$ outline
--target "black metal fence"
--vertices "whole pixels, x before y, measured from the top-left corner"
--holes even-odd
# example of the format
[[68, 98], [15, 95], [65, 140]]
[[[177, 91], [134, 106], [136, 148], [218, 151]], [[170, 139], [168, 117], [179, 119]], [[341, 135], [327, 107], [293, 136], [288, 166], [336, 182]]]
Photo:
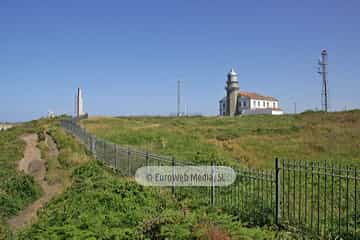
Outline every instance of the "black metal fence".
[[[310, 232], [319, 236], [325, 236], [329, 238], [360, 239], [359, 225], [360, 221], [360, 216], [357, 204], [359, 199], [358, 186], [360, 178], [357, 169], [353, 167], [336, 165], [334, 163], [298, 161], [284, 161], [275, 159], [274, 168], [265, 170], [257, 169], [237, 169], [236, 181], [231, 185], [224, 187], [172, 187], [173, 194], [179, 199], [192, 199], [194, 204], [201, 206], [208, 204], [228, 211], [241, 219], [257, 225], [275, 224], [279, 226], [293, 226], [298, 230]], [[154, 165], [158, 166], [195, 165], [192, 163], [179, 161], [172, 157], [156, 155], [145, 151], [141, 151], [127, 147], [122, 147], [113, 143], [100, 139], [88, 132], [73, 121], [62, 121], [61, 126], [66, 130], [80, 139], [99, 161], [103, 162], [109, 167], [127, 176], [133, 176], [139, 167]]]
[[311, 229], [318, 235], [325, 235], [333, 237], [338, 236], [348, 239], [358, 239], [360, 235], [358, 227], [360, 222], [360, 216], [357, 202], [359, 201], [358, 187], [359, 181], [358, 170], [354, 167], [325, 162], [314, 162], [294, 161], [290, 162], [282, 161], [280, 165], [281, 177], [281, 199], [280, 203], [281, 207], [281, 213], [279, 217], [282, 223], [301, 227], [305, 229]]

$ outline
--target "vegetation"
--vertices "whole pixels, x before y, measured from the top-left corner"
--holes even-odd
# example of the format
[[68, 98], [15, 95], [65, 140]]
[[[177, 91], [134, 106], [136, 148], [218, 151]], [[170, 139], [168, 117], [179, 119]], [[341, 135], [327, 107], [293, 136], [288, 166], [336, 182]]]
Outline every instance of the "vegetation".
[[58, 158], [54, 156], [50, 153], [51, 149], [50, 151], [47, 141], [47, 140], [44, 139], [38, 143], [38, 148], [40, 149], [41, 153], [41, 158], [45, 160], [46, 160], [46, 174], [45, 178], [46, 180], [49, 184], [53, 184], [61, 182], [63, 173], [62, 175], [61, 173], [60, 175], [61, 167], [58, 161]]
[[[22, 127], [13, 129], [14, 133], [7, 132], [6, 140], [18, 141], [17, 145], [10, 144], [18, 147], [17, 156], [13, 156], [13, 164], [3, 171], [7, 174], [11, 172], [16, 174], [16, 162], [21, 158], [24, 145], [18, 137], [27, 132], [37, 132], [40, 140], [39, 145], [43, 157], [47, 162], [47, 178], [59, 182], [63, 176], [68, 177], [70, 185], [62, 194], [51, 201], [40, 211], [37, 222], [31, 226], [18, 232], [13, 237], [8, 229], [2, 227], [0, 238], [33, 239], [62, 239], [75, 238], [98, 239], [281, 239], [294, 239], [290, 234], [275, 231], [269, 228], [245, 228], [240, 221], [233, 216], [221, 211], [215, 211], [205, 206], [199, 205], [195, 206], [186, 201], [177, 201], [167, 189], [145, 188], [135, 183], [132, 179], [124, 178], [109, 171], [96, 161], [88, 161], [90, 157], [82, 145], [58, 127], [57, 121], [45, 121], [41, 120]], [[49, 146], [46, 142], [46, 134], [52, 136], [59, 150], [58, 158], [51, 158]], [[40, 196], [36, 193], [22, 208]], [[6, 216], [0, 222], [5, 225]], [[39, 188], [35, 183], [31, 186]], [[8, 217], [14, 214], [10, 213]], [[28, 178], [32, 177], [22, 176]]]
[[292, 239], [292, 235], [265, 229], [255, 228], [251, 229], [243, 227], [234, 217], [222, 212], [215, 212], [205, 207], [189, 210], [187, 206], [175, 200], [169, 191], [142, 187], [130, 179], [121, 178], [106, 170], [98, 163], [94, 161], [76, 169], [73, 174], [73, 184], [70, 189], [48, 205], [40, 214], [39, 221], [30, 228], [18, 234], [19, 239], [150, 239], [281, 239]]
[[[85, 147], [78, 142], [74, 140], [74, 138], [65, 133], [60, 127], [57, 121], [52, 124], [44, 129], [44, 134], [50, 137], [45, 137], [39, 142], [38, 147], [40, 148], [43, 160], [46, 160], [46, 180], [50, 183], [62, 183], [64, 189], [70, 185], [71, 172], [75, 167], [87, 162], [89, 159], [89, 155], [86, 151]], [[54, 149], [49, 149], [55, 147], [59, 154], [53, 154]], [[54, 141], [55, 146], [51, 146], [51, 141]]]
[[49, 129], [49, 133], [53, 138], [59, 150], [59, 155], [58, 160], [61, 165], [65, 167], [76, 165], [86, 162], [88, 160], [88, 156], [89, 154], [81, 143], [77, 141], [71, 136], [67, 134], [57, 125]]
[[16, 214], [30, 203], [37, 199], [41, 194], [41, 188], [37, 185], [32, 177], [17, 171], [17, 162], [22, 158], [25, 145], [26, 144], [19, 138], [26, 133], [35, 132], [39, 131], [39, 125], [35, 122], [30, 122], [30, 123], [12, 128], [8, 130], [0, 132], [0, 208], [0, 239], [10, 235], [10, 231], [6, 228], [5, 219], [8, 217]]
[[[0, 185], [0, 208], [1, 212], [0, 225], [4, 226], [5, 219], [14, 214], [41, 195], [41, 191], [31, 178], [16, 171], [16, 163], [22, 156], [24, 145], [18, 137], [27, 132], [37, 132], [40, 140], [39, 145], [43, 157], [47, 162], [47, 178], [49, 182], [62, 183], [68, 187], [61, 195], [51, 201], [39, 213], [38, 221], [33, 225], [17, 233], [15, 238], [22, 239], [203, 239], [299, 239], [296, 235], [275, 230], [268, 226], [247, 228], [236, 216], [222, 210], [214, 210], [199, 201], [192, 201], [185, 194], [179, 201], [166, 189], [146, 188], [138, 185], [131, 179], [121, 177], [108, 170], [96, 161], [90, 161], [91, 157], [80, 143], [63, 131], [58, 125], [57, 121], [40, 120], [0, 133], [0, 181], [7, 183], [12, 179], [17, 179], [12, 185]], [[201, 162], [216, 161], [233, 165], [245, 165], [267, 167], [272, 166], [274, 156], [292, 159], [316, 159], [359, 161], [360, 110], [352, 112], [328, 113], [310, 112], [295, 116], [248, 116], [233, 118], [209, 117], [167, 118], [161, 117], [107, 118], [96, 118], [81, 121], [89, 130], [99, 136], [122, 145], [129, 145], [166, 155], [174, 155], [177, 159]], [[46, 133], [53, 138], [60, 154], [56, 157], [50, 154], [50, 147], [46, 140]], [[10, 237], [11, 233], [6, 228], [0, 227], [0, 238]], [[28, 186], [20, 180], [27, 179]]]
[[[41, 187], [35, 182], [33, 177], [17, 170], [17, 163], [23, 156], [23, 152], [25, 148], [25, 143], [21, 140], [21, 136], [32, 133], [37, 133], [39, 141], [38, 147], [41, 148], [42, 158], [46, 160], [47, 169], [46, 178], [49, 183], [61, 182], [64, 186], [63, 190], [70, 185], [71, 170], [79, 164], [88, 160], [84, 147], [79, 143], [59, 129], [57, 120], [40, 119], [19, 125], [6, 131], [0, 131], [0, 225], [0, 239], [4, 239], [10, 237], [11, 233], [6, 224], [7, 219], [15, 215], [20, 211], [39, 198], [42, 193]], [[45, 140], [46, 133], [50, 134], [58, 140], [61, 147], [59, 156], [62, 156], [64, 162], [71, 164], [60, 164], [59, 159], [49, 155], [49, 148]], [[74, 153], [69, 154], [72, 150]], [[81, 158], [77, 157], [81, 154]]]
[[166, 155], [172, 155], [181, 160], [207, 162], [215, 160], [219, 163], [226, 163], [232, 165], [245, 165], [253, 167], [273, 167], [275, 156], [283, 159], [310, 160], [360, 161], [360, 110], [353, 111], [328, 113], [322, 112], [307, 112], [297, 115], [269, 116], [270, 115], [240, 116], [235, 118], [217, 117], [185, 117], [181, 118], [169, 117], [130, 117], [108, 118], [92, 118], [82, 121], [83, 125], [91, 132], [103, 138], [122, 145], [128, 145]]

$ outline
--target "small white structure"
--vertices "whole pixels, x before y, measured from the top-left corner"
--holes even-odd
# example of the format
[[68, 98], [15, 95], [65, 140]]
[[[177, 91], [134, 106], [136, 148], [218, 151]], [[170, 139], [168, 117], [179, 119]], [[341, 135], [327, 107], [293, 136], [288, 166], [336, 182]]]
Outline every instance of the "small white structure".
[[4, 123], [0, 123], [0, 131], [4, 131], [13, 127], [13, 125], [12, 124]]
[[262, 95], [253, 92], [249, 92], [239, 91], [239, 86], [237, 78], [237, 74], [232, 68], [228, 75], [227, 85], [225, 88], [227, 92], [227, 96], [223, 98], [219, 101], [219, 114], [222, 116], [231, 116], [243, 114], [244, 115], [257, 114], [261, 114], [282, 115], [283, 113], [279, 106], [279, 102], [277, 98]]
[[56, 116], [54, 112], [52, 111], [48, 111], [48, 118], [51, 119], [55, 118]]
[[81, 117], [85, 115], [84, 108], [84, 104], [83, 100], [82, 91], [80, 87], [79, 89], [78, 87], [77, 92], [75, 99], [75, 113], [76, 117], [80, 118]]

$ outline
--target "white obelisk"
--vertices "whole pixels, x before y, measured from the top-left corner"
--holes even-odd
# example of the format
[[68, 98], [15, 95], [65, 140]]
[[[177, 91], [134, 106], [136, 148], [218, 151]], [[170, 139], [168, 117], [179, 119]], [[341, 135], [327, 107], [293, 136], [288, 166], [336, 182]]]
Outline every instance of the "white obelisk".
[[83, 100], [82, 92], [81, 88], [79, 88], [77, 89], [76, 104], [76, 114], [78, 118], [84, 115], [84, 111]]

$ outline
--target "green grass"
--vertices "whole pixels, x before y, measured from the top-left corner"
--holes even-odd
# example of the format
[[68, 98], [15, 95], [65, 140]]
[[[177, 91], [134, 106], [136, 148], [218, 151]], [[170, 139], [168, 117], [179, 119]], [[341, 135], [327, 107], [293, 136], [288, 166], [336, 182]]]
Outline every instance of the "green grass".
[[71, 166], [75, 166], [84, 162], [88, 161], [88, 157], [89, 153], [86, 150], [84, 146], [77, 141], [72, 137], [64, 132], [59, 125], [55, 125], [50, 128], [48, 132], [53, 138], [59, 150], [58, 160], [60, 164], [63, 168], [67, 168]]
[[106, 170], [98, 163], [94, 161], [76, 169], [73, 174], [73, 185], [69, 190], [53, 201], [41, 212], [38, 222], [31, 227], [20, 232], [17, 239], [212, 239], [250, 239], [295, 239], [295, 236], [267, 229], [243, 227], [241, 223], [232, 216], [220, 211], [215, 212], [205, 207], [190, 211], [187, 206], [175, 201], [169, 190], [163, 189], [145, 188], [139, 185], [131, 179], [121, 178]]
[[53, 124], [44, 126], [44, 133], [48, 134], [52, 138], [55, 143], [59, 153], [57, 157], [51, 156], [49, 147], [47, 142], [44, 137], [40, 142], [39, 140], [38, 146], [41, 151], [42, 159], [46, 160], [46, 178], [47, 182], [51, 184], [56, 183], [62, 183], [64, 190], [70, 183], [70, 175], [72, 170], [76, 167], [80, 165], [85, 163], [90, 160], [89, 154], [86, 150], [86, 148], [72, 137], [64, 132], [59, 125], [57, 120], [51, 123]]
[[[213, 160], [231, 165], [247, 165], [253, 167], [274, 167], [274, 158], [319, 161], [325, 160], [346, 165], [359, 164], [360, 156], [360, 111], [355, 111], [331, 113], [317, 112], [309, 112], [298, 115], [272, 116], [246, 116], [234, 118], [214, 117], [171, 118], [165, 117], [99, 118], [83, 120], [82, 124], [93, 133], [103, 138], [123, 145], [128, 144], [134, 147], [148, 149], [153, 152], [175, 156], [179, 159], [195, 161], [205, 161], [209, 162]], [[256, 214], [250, 211], [250, 216], [241, 219], [262, 225], [267, 223], [266, 214], [262, 211]], [[320, 203], [325, 197], [329, 198], [329, 192], [325, 193], [323, 182], [320, 187]], [[190, 205], [196, 205], [201, 198], [190, 191], [193, 201], [190, 201]], [[345, 202], [342, 198], [341, 211], [344, 212]], [[222, 193], [225, 200], [232, 193]], [[350, 209], [351, 223], [353, 222], [353, 209]], [[326, 229], [330, 232], [337, 234], [333, 229]], [[298, 212], [299, 207], [297, 204], [294, 211]], [[353, 189], [352, 181], [348, 186]], [[200, 155], [208, 158], [196, 158]], [[314, 183], [306, 187], [310, 187], [318, 184]], [[325, 212], [321, 203], [321, 212]], [[250, 203], [246, 210], [252, 208]], [[342, 183], [343, 190], [347, 187]], [[351, 207], [355, 203], [350, 201]], [[345, 229], [343, 223], [341, 228]]]
[[[26, 125], [26, 129], [14, 128], [0, 139], [0, 149], [7, 149], [8, 157], [0, 158], [5, 167], [0, 169], [7, 176], [17, 174], [15, 163], [21, 158], [24, 145], [17, 137], [26, 132], [40, 132], [47, 131], [54, 139], [60, 151], [59, 157], [50, 168], [55, 172], [62, 169], [72, 173], [69, 177], [71, 187], [50, 202], [40, 211], [38, 221], [32, 226], [17, 233], [17, 239], [195, 239], [302, 239], [296, 235], [284, 232], [278, 232], [270, 227], [246, 227], [237, 217], [230, 214], [225, 210], [214, 210], [205, 205], [193, 203], [187, 197], [178, 202], [167, 189], [144, 188], [135, 183], [132, 179], [123, 178], [106, 169], [100, 164], [94, 161], [86, 163], [91, 158], [83, 146], [59, 127], [57, 121], [42, 121]], [[127, 118], [105, 118], [84, 120], [82, 123], [91, 131], [104, 138], [123, 145], [129, 145], [168, 155], [174, 155], [177, 159], [204, 162], [214, 160], [235, 165], [272, 166], [274, 156], [301, 159], [329, 159], [359, 161], [359, 111], [350, 112], [325, 114], [321, 113], [308, 113], [296, 116], [251, 116], [235, 118], [206, 117], [176, 118], [149, 117]], [[1, 233], [0, 239], [11, 234], [4, 228]], [[46, 155], [46, 147], [42, 146], [42, 154]], [[4, 216], [0, 221], [3, 225]], [[29, 199], [27, 204], [33, 200]]]
[[213, 161], [233, 165], [245, 165], [253, 167], [273, 167], [275, 157], [293, 160], [323, 160], [347, 162], [355, 162], [360, 161], [360, 110], [330, 113], [318, 112], [308, 112], [297, 115], [269, 116], [270, 115], [244, 116], [232, 118], [224, 117], [185, 117], [181, 118], [169, 117], [138, 117], [96, 118], [83, 120], [82, 124], [91, 132], [100, 137], [122, 145], [127, 145], [144, 149], [161, 154], [174, 156], [178, 159], [188, 161], [208, 162]]
[[[247, 228], [235, 217], [220, 210], [216, 211], [206, 206], [190, 206], [188, 201], [177, 201], [168, 189], [145, 188], [139, 185], [131, 179], [122, 177], [108, 170], [96, 161], [82, 162], [78, 167], [79, 159], [91, 159], [82, 145], [59, 128], [57, 122], [42, 124], [39, 131], [47, 131], [54, 139], [61, 152], [66, 150], [68, 160], [59, 161], [57, 168], [71, 169], [71, 185], [67, 190], [47, 204], [40, 212], [36, 223], [31, 226], [16, 233], [15, 239], [296, 239], [296, 236], [283, 232], [278, 232], [270, 228], [261, 228], [257, 227]], [[46, 148], [43, 148], [44, 153], [46, 156]]]
[[37, 185], [32, 177], [19, 172], [16, 170], [18, 161], [23, 157], [23, 153], [25, 146], [25, 144], [19, 137], [27, 133], [34, 133], [39, 131], [39, 125], [35, 122], [31, 122], [26, 124], [14, 127], [6, 131], [1, 131], [0, 134], [0, 206], [0, 239], [4, 238], [10, 234], [10, 233], [5, 224], [5, 219], [16, 214], [23, 209], [29, 204], [37, 199], [41, 194], [41, 188]]
[[[6, 131], [0, 131], [0, 239], [4, 239], [11, 236], [10, 230], [7, 228], [6, 220], [15, 215], [20, 211], [39, 198], [42, 193], [41, 187], [37, 184], [32, 176], [17, 171], [17, 163], [23, 156], [23, 152], [25, 148], [25, 143], [19, 138], [25, 134], [34, 133], [38, 134], [40, 142], [38, 146], [41, 150], [43, 157], [47, 160], [48, 168], [47, 177], [59, 177], [59, 171], [54, 170], [59, 166], [53, 166], [57, 159], [46, 159], [46, 147], [43, 141], [43, 133], [48, 129], [53, 135], [59, 135], [58, 139], [60, 139], [64, 142], [60, 151], [69, 151], [70, 148], [74, 153], [68, 161], [72, 162], [83, 162], [86, 156], [82, 156], [82, 159], [76, 158], [76, 154], [81, 154], [86, 151], [83, 146], [72, 138], [63, 132], [58, 133], [56, 130], [59, 128], [56, 120], [41, 119], [18, 125]], [[68, 170], [64, 175], [60, 176], [62, 181], [69, 179], [70, 175]], [[73, 146], [68, 146], [66, 142], [70, 142]], [[66, 158], [66, 154], [62, 155]]]
[[46, 173], [45, 177], [46, 181], [50, 184], [53, 184], [61, 182], [62, 178], [61, 174], [59, 174], [60, 169], [61, 171], [61, 166], [57, 158], [53, 156], [50, 155], [49, 151], [50, 151], [49, 147], [46, 142], [47, 141], [40, 141], [37, 146], [40, 149], [41, 153], [41, 158], [46, 161]]

